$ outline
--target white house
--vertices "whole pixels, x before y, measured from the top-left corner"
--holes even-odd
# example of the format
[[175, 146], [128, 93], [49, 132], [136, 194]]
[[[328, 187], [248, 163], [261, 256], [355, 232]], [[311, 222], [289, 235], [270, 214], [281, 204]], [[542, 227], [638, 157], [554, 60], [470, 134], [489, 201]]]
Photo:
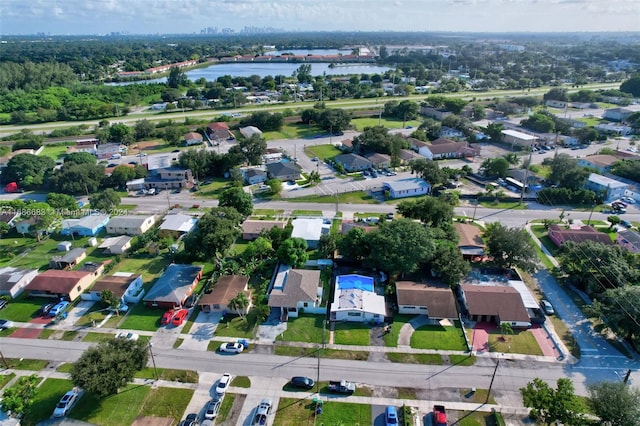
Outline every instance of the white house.
[[103, 250], [107, 253], [112, 254], [122, 254], [131, 248], [131, 242], [133, 237], [122, 235], [121, 236], [106, 238], [104, 240], [98, 247], [98, 248]]
[[159, 233], [160, 237], [173, 236], [175, 239], [184, 234], [192, 232], [197, 227], [198, 218], [180, 213], [172, 214], [166, 216], [159, 228]]
[[605, 200], [611, 200], [619, 198], [625, 195], [625, 192], [629, 186], [628, 184], [594, 173], [589, 176], [585, 187], [597, 193], [600, 192], [605, 192]]
[[285, 322], [287, 317], [298, 317], [300, 312], [315, 313], [315, 308], [319, 307], [322, 297], [323, 290], [320, 281], [320, 270], [310, 270], [292, 269], [287, 265], [281, 265], [276, 275], [273, 283], [271, 292], [269, 293], [268, 306], [272, 308], [279, 308], [281, 312], [280, 318]]
[[105, 276], [95, 282], [92, 287], [81, 296], [83, 300], [100, 300], [100, 294], [104, 291], [110, 291], [123, 303], [138, 303], [144, 294], [142, 275], [125, 272], [118, 272], [110, 276]]
[[156, 223], [156, 218], [154, 215], [146, 216], [140, 216], [129, 215], [125, 216], [115, 216], [108, 222], [106, 228], [108, 234], [140, 235], [149, 230]]
[[335, 321], [364, 322], [382, 323], [387, 315], [385, 300], [384, 296], [375, 293], [374, 288], [373, 278], [360, 275], [353, 274], [349, 275], [342, 275], [336, 277], [334, 298], [330, 308], [330, 320]]
[[513, 145], [517, 145], [521, 147], [529, 147], [535, 144], [539, 137], [533, 135], [514, 130], [508, 129], [510, 130], [504, 130], [501, 132], [503, 141], [506, 143]]
[[387, 182], [383, 182], [383, 188], [387, 191], [389, 191], [389, 196], [394, 199], [429, 194], [431, 187], [431, 185], [423, 179], [419, 178], [406, 178], [404, 179], [400, 179], [396, 181]]
[[11, 267], [0, 268], [0, 295], [7, 295], [13, 298], [17, 297], [30, 282], [38, 275], [38, 271], [35, 269], [26, 269]]
[[254, 126], [247, 126], [245, 127], [241, 127], [239, 130], [242, 135], [246, 138], [248, 139], [255, 135], [262, 137], [263, 134], [261, 130]]
[[328, 234], [331, 226], [331, 221], [320, 218], [297, 218], [291, 221], [293, 228], [291, 237], [302, 238], [307, 242], [307, 246], [312, 249], [317, 248], [320, 237], [324, 234]]

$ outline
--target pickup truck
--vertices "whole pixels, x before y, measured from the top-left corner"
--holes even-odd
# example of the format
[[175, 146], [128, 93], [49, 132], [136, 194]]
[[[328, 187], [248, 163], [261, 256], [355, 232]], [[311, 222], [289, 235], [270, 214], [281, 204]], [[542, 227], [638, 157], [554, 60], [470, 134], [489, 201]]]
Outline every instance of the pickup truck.
[[350, 394], [354, 393], [356, 388], [355, 383], [344, 380], [339, 381], [329, 381], [328, 387], [329, 391], [335, 393]]
[[436, 426], [446, 426], [448, 425], [445, 407], [442, 405], [434, 405], [433, 414], [433, 425]]

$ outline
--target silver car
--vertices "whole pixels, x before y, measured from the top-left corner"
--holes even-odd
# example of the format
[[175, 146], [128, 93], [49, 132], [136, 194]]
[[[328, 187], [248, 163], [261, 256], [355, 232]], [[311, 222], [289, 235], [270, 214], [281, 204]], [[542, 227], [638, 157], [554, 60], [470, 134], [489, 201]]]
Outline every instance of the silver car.
[[222, 400], [220, 399], [213, 399], [208, 402], [208, 403], [206, 407], [204, 415], [205, 419], [211, 420], [216, 418], [218, 414]]

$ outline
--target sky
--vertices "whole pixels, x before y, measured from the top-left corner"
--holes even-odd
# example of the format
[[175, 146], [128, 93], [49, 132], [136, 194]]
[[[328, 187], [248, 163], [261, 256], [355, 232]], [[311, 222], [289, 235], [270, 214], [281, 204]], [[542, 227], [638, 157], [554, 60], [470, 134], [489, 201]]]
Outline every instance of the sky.
[[145, 34], [197, 33], [205, 27], [231, 28], [238, 31], [245, 26], [270, 27], [293, 31], [415, 31], [488, 32], [615, 32], [640, 30], [640, 0], [0, 0], [0, 34], [32, 34], [42, 32], [54, 35], [75, 34], [104, 34], [112, 32]]

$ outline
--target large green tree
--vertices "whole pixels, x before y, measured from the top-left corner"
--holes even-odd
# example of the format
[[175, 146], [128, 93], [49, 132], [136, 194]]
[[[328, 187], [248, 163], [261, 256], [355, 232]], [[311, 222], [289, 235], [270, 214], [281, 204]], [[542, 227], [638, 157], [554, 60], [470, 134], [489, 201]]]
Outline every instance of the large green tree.
[[62, 169], [55, 172], [49, 180], [50, 186], [56, 191], [62, 193], [76, 195], [89, 195], [97, 191], [105, 179], [104, 166], [96, 164], [90, 164], [86, 163], [78, 164], [72, 163], [69, 165], [65, 165]]
[[108, 212], [111, 209], [119, 205], [121, 200], [121, 199], [117, 192], [110, 188], [108, 188], [89, 197], [89, 202], [92, 209], [99, 210], [104, 210]]
[[276, 253], [276, 255], [279, 261], [294, 268], [298, 268], [304, 265], [308, 259], [307, 248], [308, 248], [305, 239], [293, 237], [286, 240], [281, 244]]
[[450, 241], [444, 240], [437, 240], [436, 245], [436, 249], [430, 264], [431, 269], [442, 279], [442, 281], [451, 287], [457, 286], [460, 282], [470, 271], [470, 265], [463, 257], [457, 245]]
[[87, 349], [73, 365], [70, 372], [71, 378], [75, 386], [82, 388], [100, 398], [117, 393], [119, 389], [133, 380], [134, 374], [146, 366], [148, 358], [148, 343], [145, 339], [136, 341], [112, 338]]
[[581, 189], [585, 184], [588, 178], [590, 171], [585, 168], [578, 165], [577, 159], [571, 157], [567, 154], [558, 154], [552, 158], [544, 159], [543, 164], [551, 167], [551, 173], [547, 180], [556, 183], [561, 187], [576, 190]]
[[196, 229], [184, 238], [184, 242], [185, 252], [194, 259], [204, 260], [221, 259], [227, 252], [240, 234], [239, 225], [244, 218], [238, 211], [233, 208], [227, 207], [217, 207], [204, 214], [199, 221]]
[[253, 208], [253, 204], [252, 197], [249, 193], [245, 192], [243, 188], [239, 187], [232, 187], [225, 190], [219, 197], [219, 207], [230, 207], [234, 208], [245, 217], [251, 215]]
[[493, 178], [498, 177], [505, 177], [510, 165], [508, 160], [502, 157], [497, 158], [488, 158], [483, 161], [480, 168], [484, 176]]
[[594, 301], [590, 309], [590, 312], [603, 318], [608, 326], [615, 332], [623, 336], [627, 341], [631, 342], [635, 336], [640, 336], [640, 314], [637, 308], [637, 301], [640, 300], [640, 288], [636, 285], [627, 285], [618, 288], [608, 289]]
[[19, 186], [30, 188], [43, 185], [55, 166], [55, 161], [51, 158], [47, 156], [38, 156], [30, 154], [18, 154], [10, 159], [2, 173], [3, 182], [17, 182]]
[[435, 186], [446, 181], [447, 176], [439, 167], [438, 163], [432, 160], [424, 159], [417, 159], [411, 160], [409, 164], [412, 174], [415, 174], [429, 183], [433, 186]]
[[349, 112], [345, 110], [336, 108], [332, 108], [330, 109], [326, 109], [321, 112], [318, 117], [318, 124], [322, 129], [327, 130], [334, 134], [340, 133], [348, 128], [351, 120], [351, 116]]
[[567, 426], [583, 426], [585, 421], [583, 414], [585, 407], [575, 394], [574, 388], [570, 379], [566, 378], [557, 379], [557, 389], [552, 388], [546, 382], [536, 377], [532, 382], [528, 383], [526, 387], [520, 389], [523, 399], [524, 406], [531, 408], [531, 416], [542, 421], [549, 426], [555, 422], [559, 422]]
[[599, 417], [603, 424], [614, 426], [640, 426], [640, 391], [636, 388], [632, 387], [625, 383], [621, 382], [600, 382], [589, 385], [589, 405], [592, 409], [595, 415]]
[[31, 374], [33, 375], [20, 377], [15, 384], [10, 387], [5, 389], [0, 400], [0, 405], [5, 412], [9, 412], [14, 416], [24, 416], [29, 412], [35, 396], [36, 394], [38, 384], [42, 379], [35, 374]]
[[69, 211], [77, 210], [78, 206], [78, 203], [74, 197], [64, 194], [52, 193], [47, 194], [46, 202], [51, 208], [56, 209], [65, 209]]
[[507, 268], [516, 267], [520, 268], [526, 271], [531, 271], [535, 269], [537, 262], [537, 258], [534, 247], [526, 231], [520, 228], [509, 228], [498, 222], [495, 222], [488, 225], [483, 235], [486, 241], [488, 254], [493, 257], [493, 260], [496, 265]]
[[398, 204], [397, 211], [404, 217], [413, 219], [417, 219], [424, 223], [433, 227], [440, 227], [446, 223], [450, 223], [453, 217], [453, 206], [449, 203], [439, 198], [427, 196], [413, 200], [403, 200]]

